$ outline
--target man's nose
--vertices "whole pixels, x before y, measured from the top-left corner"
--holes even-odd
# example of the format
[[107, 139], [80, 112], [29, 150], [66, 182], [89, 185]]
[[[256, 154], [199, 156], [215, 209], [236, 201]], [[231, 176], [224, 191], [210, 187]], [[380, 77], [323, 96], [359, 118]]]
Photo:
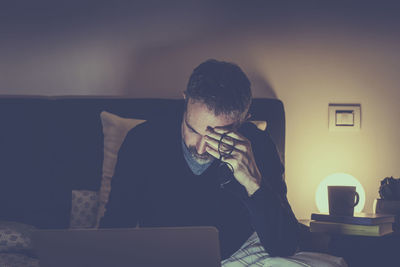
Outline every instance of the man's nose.
[[201, 137], [198, 141], [196, 145], [196, 149], [198, 154], [200, 154], [200, 155], [205, 153], [206, 151], [206, 142], [204, 137]]

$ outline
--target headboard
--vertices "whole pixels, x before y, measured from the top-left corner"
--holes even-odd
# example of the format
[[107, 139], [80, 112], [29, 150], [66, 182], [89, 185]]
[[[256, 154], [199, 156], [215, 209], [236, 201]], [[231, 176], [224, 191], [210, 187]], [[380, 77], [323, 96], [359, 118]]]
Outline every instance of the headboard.
[[[0, 120], [2, 127], [0, 134], [0, 162], [2, 171], [0, 177], [0, 219], [13, 220], [24, 222], [46, 228], [56, 228], [68, 226], [69, 220], [69, 212], [71, 200], [71, 189], [78, 189], [98, 190], [100, 186], [103, 155], [103, 136], [100, 115], [101, 111], [105, 110], [123, 117], [131, 117], [148, 120], [172, 112], [178, 112], [183, 106], [183, 99], [152, 99], [76, 96], [55, 97], [13, 96], [0, 96]], [[254, 99], [250, 111], [253, 120], [267, 120], [267, 129], [276, 145], [283, 163], [285, 148], [285, 115], [282, 101], [275, 99]]]

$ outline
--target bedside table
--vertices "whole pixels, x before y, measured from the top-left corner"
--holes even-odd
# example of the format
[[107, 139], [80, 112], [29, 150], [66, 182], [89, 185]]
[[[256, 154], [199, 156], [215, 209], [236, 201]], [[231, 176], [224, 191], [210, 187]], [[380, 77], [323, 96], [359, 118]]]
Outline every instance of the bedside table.
[[[343, 257], [349, 266], [350, 267], [359, 267], [372, 266], [383, 267], [400, 266], [400, 233], [396, 232], [380, 237], [345, 235], [322, 233], [308, 232], [308, 237], [302, 237], [302, 240], [306, 240], [307, 245], [303, 246], [304, 249], [308, 251], [314, 251], [327, 253], [336, 256]], [[310, 220], [298, 220], [301, 224], [308, 226]]]
[[329, 245], [329, 251], [334, 255], [339, 255], [345, 259], [349, 266], [400, 266], [400, 253], [399, 249], [400, 241], [400, 233], [392, 233], [387, 235], [378, 237], [343, 235], [331, 235], [331, 239]]

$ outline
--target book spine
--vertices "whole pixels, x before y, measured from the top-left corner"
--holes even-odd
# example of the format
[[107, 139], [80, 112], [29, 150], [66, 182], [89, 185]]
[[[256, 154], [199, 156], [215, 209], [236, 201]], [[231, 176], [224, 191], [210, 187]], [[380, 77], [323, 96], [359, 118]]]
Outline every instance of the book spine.
[[353, 217], [345, 218], [347, 217], [340, 218], [325, 216], [312, 215], [311, 219], [313, 220], [329, 222], [340, 223], [354, 224], [363, 225], [374, 225], [380, 223], [377, 221], [372, 221], [371, 219], [365, 218], [357, 218]]
[[311, 229], [311, 232], [327, 232], [336, 234], [351, 235], [370, 236], [380, 236], [380, 234], [378, 233], [374, 233], [369, 231], [359, 230], [339, 229], [332, 229], [328, 230], [324, 229]]
[[339, 234], [352, 235], [374, 236], [379, 236], [381, 235], [379, 226], [370, 226], [350, 225], [337, 223], [325, 224], [320, 224], [311, 222], [310, 225], [310, 231], [313, 232], [326, 232]]
[[374, 225], [378, 225], [378, 224], [394, 222], [394, 217], [395, 216], [391, 217], [369, 218], [369, 217], [338, 217], [322, 214], [312, 214], [311, 217], [312, 220], [327, 222], [341, 223], [350, 224], [365, 225], [369, 226]]

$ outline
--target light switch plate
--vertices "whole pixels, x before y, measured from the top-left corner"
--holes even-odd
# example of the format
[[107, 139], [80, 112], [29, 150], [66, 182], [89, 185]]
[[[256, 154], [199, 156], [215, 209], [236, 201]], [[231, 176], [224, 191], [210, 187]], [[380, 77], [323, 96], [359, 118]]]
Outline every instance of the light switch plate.
[[328, 125], [330, 131], [359, 131], [361, 127], [361, 104], [329, 104], [328, 111]]
[[355, 114], [353, 110], [336, 110], [335, 117], [335, 125], [338, 126], [354, 126], [354, 116]]

